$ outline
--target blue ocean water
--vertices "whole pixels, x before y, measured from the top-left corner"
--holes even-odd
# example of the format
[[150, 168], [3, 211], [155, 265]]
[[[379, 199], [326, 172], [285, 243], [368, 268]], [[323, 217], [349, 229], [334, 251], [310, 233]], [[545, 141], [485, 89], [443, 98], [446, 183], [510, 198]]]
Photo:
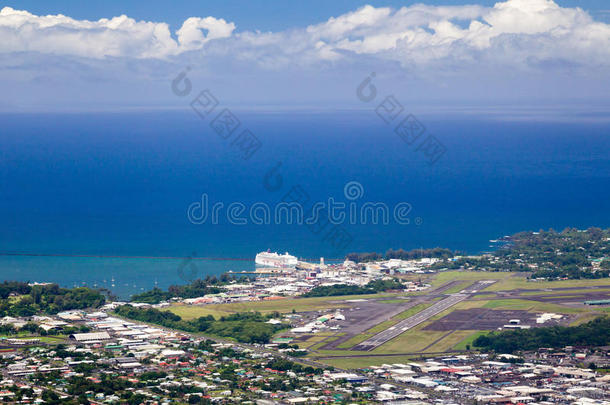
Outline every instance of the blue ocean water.
[[[243, 160], [232, 138], [223, 139], [192, 111], [76, 114], [3, 114], [0, 136], [0, 252], [174, 257], [195, 256], [252, 258], [263, 249], [286, 251], [304, 258], [339, 258], [352, 251], [384, 251], [390, 248], [446, 247], [472, 253], [491, 249], [489, 240], [522, 230], [548, 228], [610, 226], [610, 134], [608, 123], [591, 121], [563, 122], [548, 120], [501, 120], [489, 117], [420, 115], [427, 134], [432, 134], [446, 147], [446, 153], [432, 166], [424, 154], [401, 139], [373, 112], [235, 112], [243, 126], [257, 136], [263, 146], [248, 160]], [[359, 182], [363, 193], [357, 202], [383, 202], [391, 208], [402, 201], [411, 204], [410, 224], [343, 224], [341, 228], [352, 240], [347, 246], [336, 243], [325, 231], [315, 234], [310, 227], [295, 224], [237, 225], [226, 222], [194, 224], [187, 219], [187, 208], [205, 193], [211, 203], [275, 204], [296, 187], [314, 201], [325, 201], [330, 197], [348, 204], [343, 187], [350, 182]], [[121, 296], [152, 287], [184, 282], [178, 272], [182, 259], [0, 256], [0, 278], [36, 281], [55, 281], [67, 286], [86, 284], [111, 287]], [[253, 261], [209, 261], [196, 261], [198, 275], [253, 269]], [[274, 192], [265, 187], [265, 177], [278, 163], [283, 185]]]

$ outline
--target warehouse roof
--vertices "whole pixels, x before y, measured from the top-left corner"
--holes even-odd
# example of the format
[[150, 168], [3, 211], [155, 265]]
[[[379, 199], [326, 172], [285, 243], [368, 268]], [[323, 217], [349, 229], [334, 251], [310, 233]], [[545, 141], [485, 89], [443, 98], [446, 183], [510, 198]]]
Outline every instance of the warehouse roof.
[[87, 341], [102, 340], [106, 340], [110, 339], [110, 335], [106, 332], [94, 332], [92, 333], [76, 333], [69, 336], [70, 338], [80, 342]]

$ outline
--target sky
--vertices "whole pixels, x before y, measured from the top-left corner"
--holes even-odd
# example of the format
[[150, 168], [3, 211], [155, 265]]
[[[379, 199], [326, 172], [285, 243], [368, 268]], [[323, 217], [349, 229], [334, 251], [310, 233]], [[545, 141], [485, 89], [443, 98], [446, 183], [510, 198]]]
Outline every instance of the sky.
[[[161, 0], [85, 2], [73, 0], [42, 1], [23, 0], [0, 2], [0, 84], [4, 90], [0, 96], [0, 111], [97, 110], [135, 108], [185, 108], [202, 89], [208, 89], [221, 103], [248, 108], [357, 108], [367, 104], [355, 93], [361, 83], [369, 76], [381, 94], [398, 93], [403, 101], [424, 106], [488, 105], [545, 106], [576, 104], [605, 108], [608, 104], [610, 65], [610, 7], [605, 0], [519, 0], [493, 1], [481, 0], [379, 1], [315, 0], [307, 2], [224, 0], [166, 2]], [[181, 96], [171, 88], [177, 77], [187, 78], [193, 90]]]
[[[96, 2], [77, 0], [55, 0], [51, 2], [38, 0], [17, 0], [1, 2], [2, 6], [9, 6], [16, 9], [24, 9], [38, 15], [55, 14], [65, 14], [77, 19], [96, 20], [100, 18], [125, 14], [137, 20], [156, 21], [165, 21], [174, 29], [178, 29], [184, 20], [195, 15], [211, 15], [221, 17], [235, 22], [239, 29], [246, 30], [277, 31], [316, 23], [332, 16], [340, 15], [369, 4], [378, 7], [388, 7], [399, 8], [419, 3], [438, 5], [462, 5], [467, 2], [460, 0], [416, 1], [394, 0], [387, 1], [379, 0], [318, 0], [281, 2], [269, 0], [201, 0], [173, 1], [170, 6], [165, 0], [151, 0], [144, 2], [137, 0], [108, 0]], [[603, 21], [610, 22], [610, 5], [607, 0], [560, 0], [556, 2], [563, 7], [579, 7]], [[491, 7], [497, 2], [494, 0], [473, 0], [468, 3]]]

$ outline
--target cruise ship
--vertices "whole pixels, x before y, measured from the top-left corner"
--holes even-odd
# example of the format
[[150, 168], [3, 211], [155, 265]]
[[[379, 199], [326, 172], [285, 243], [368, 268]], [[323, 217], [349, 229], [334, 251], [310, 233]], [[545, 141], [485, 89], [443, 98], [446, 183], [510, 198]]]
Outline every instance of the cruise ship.
[[270, 267], [295, 267], [297, 264], [297, 257], [290, 255], [286, 252], [285, 254], [281, 255], [276, 252], [272, 253], [268, 251], [266, 252], [262, 252], [257, 254], [255, 258], [255, 263], [258, 265]]

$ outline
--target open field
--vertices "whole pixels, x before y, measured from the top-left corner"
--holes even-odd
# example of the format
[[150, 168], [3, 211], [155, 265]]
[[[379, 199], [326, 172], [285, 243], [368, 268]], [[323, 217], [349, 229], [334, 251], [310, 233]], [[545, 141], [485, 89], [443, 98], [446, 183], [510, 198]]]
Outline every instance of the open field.
[[469, 335], [467, 336], [452, 348], [454, 350], [467, 350], [467, 346], [472, 346], [472, 342], [477, 338], [482, 335], [488, 333], [487, 331], [474, 331], [470, 330], [472, 331], [463, 331], [465, 332], [469, 332]]
[[469, 286], [473, 282], [469, 281], [463, 281], [457, 283], [453, 286], [444, 291], [445, 294], [451, 294], [458, 293], [465, 288]]
[[496, 300], [491, 300], [482, 306], [486, 308], [510, 310], [510, 309], [531, 311], [546, 312], [554, 312], [567, 314], [589, 312], [591, 309], [575, 307], [569, 307], [552, 303], [551, 303], [520, 299], [500, 299]]
[[468, 330], [457, 330], [455, 331], [451, 331], [446, 335], [429, 347], [426, 351], [431, 352], [438, 352], [445, 351], [456, 350], [456, 346], [472, 335], [474, 331]]
[[[338, 330], [325, 330], [307, 335], [294, 335], [281, 331], [280, 336], [293, 336], [298, 347], [310, 349], [309, 357], [333, 365], [347, 368], [404, 361], [430, 353], [464, 351], [480, 335], [508, 323], [508, 319], [519, 319], [525, 324], [535, 324], [536, 313], [551, 312], [566, 315], [559, 323], [577, 325], [610, 311], [610, 307], [591, 307], [583, 305], [583, 297], [597, 295], [601, 297], [610, 296], [610, 279], [560, 281], [554, 282], [529, 282], [521, 274], [506, 272], [483, 272], [447, 271], [435, 274], [417, 275], [421, 279], [431, 284], [431, 289], [414, 293], [364, 295], [308, 298], [289, 298], [276, 300], [195, 306], [183, 305], [173, 305], [168, 309], [186, 319], [207, 315], [218, 317], [238, 312], [255, 311], [266, 313], [277, 311], [282, 313], [299, 312], [306, 317], [317, 316], [314, 312], [328, 312], [339, 308], [346, 319], [334, 323], [339, 326]], [[404, 330], [395, 330], [401, 323], [423, 312], [441, 301], [465, 295], [447, 308], [440, 307], [440, 312], [433, 311]], [[353, 350], [358, 346], [387, 331], [394, 331], [368, 351]], [[494, 284], [486, 285], [478, 283], [485, 280], [496, 280]]]
[[610, 287], [610, 278], [598, 279], [567, 280], [555, 281], [528, 281], [527, 279], [519, 277], [512, 278], [509, 278], [487, 288], [486, 291], [496, 291], [522, 289], [527, 290], [539, 290], [547, 288], [559, 288], [582, 287], [607, 286]]
[[556, 288], [562, 288], [560, 287], [553, 287], [553, 290], [544, 289], [535, 291], [525, 291], [520, 293], [521, 296], [553, 295], [561, 293], [568, 295], [580, 295], [586, 293], [596, 292], [609, 293], [610, 291], [610, 286], [606, 287], [602, 285], [598, 286], [591, 286], [590, 288], [586, 288], [580, 289], [581, 288], [572, 289], [568, 289], [561, 291], [554, 290]]
[[428, 282], [434, 287], [438, 287], [446, 283], [454, 281], [469, 281], [473, 283], [477, 281], [493, 279], [501, 281], [504, 280], [509, 279], [515, 275], [515, 273], [507, 272], [481, 272], [452, 270], [450, 271], [444, 271], [430, 275]]
[[559, 288], [604, 286], [610, 288], [610, 278], [573, 280], [549, 281], [530, 281], [514, 272], [480, 272], [468, 271], [450, 270], [428, 275], [426, 281], [430, 283], [433, 287], [438, 287], [446, 283], [453, 281], [476, 281], [490, 279], [498, 280], [498, 282], [484, 289], [484, 291], [489, 292], [512, 290], [520, 289], [527, 290], [541, 290], [547, 288]]
[[446, 298], [416, 313], [381, 332], [361, 343], [357, 347], [358, 350], [364, 350], [369, 351], [393, 339], [406, 331], [415, 327], [430, 318], [444, 311], [454, 305], [458, 302], [467, 298], [467, 295], [451, 295]]
[[[524, 324], [535, 324], [536, 313], [551, 312], [565, 315], [558, 323], [566, 325], [574, 325], [586, 322], [606, 312], [610, 312], [610, 307], [588, 307], [579, 301], [579, 295], [596, 293], [610, 295], [610, 280], [582, 280], [551, 282], [529, 282], [523, 277], [514, 273], [448, 271], [431, 276], [427, 281], [433, 286], [432, 290], [408, 295], [429, 305], [435, 301], [439, 301], [466, 288], [470, 291], [477, 290], [468, 299], [461, 301], [387, 341], [368, 352], [354, 351], [355, 346], [370, 339], [373, 334], [394, 327], [398, 318], [411, 314], [419, 307], [404, 312], [388, 321], [384, 321], [339, 345], [333, 350], [318, 350], [311, 355], [328, 364], [345, 367], [360, 367], [391, 362], [400, 362], [399, 358], [410, 359], [430, 353], [464, 351], [480, 335], [496, 329], [514, 318], [521, 319]], [[429, 327], [440, 320], [451, 319], [455, 311], [468, 316], [459, 324], [437, 330]], [[472, 283], [490, 279], [498, 280], [494, 285], [477, 287]], [[493, 321], [481, 318], [481, 322], [477, 322], [477, 316], [492, 316]], [[448, 286], [441, 294], [432, 292], [442, 286]], [[392, 302], [398, 303], [396, 298]]]
[[359, 295], [327, 297], [301, 298], [289, 298], [265, 301], [252, 301], [224, 304], [192, 305], [172, 305], [167, 309], [187, 320], [203, 316], [212, 315], [218, 317], [234, 313], [241, 312], [257, 311], [263, 313], [278, 312], [283, 313], [294, 312], [322, 311], [348, 307], [351, 304], [345, 301], [392, 297], [396, 297], [398, 294], [376, 294], [372, 295]]
[[349, 349], [370, 337], [394, 325], [402, 320], [411, 316], [429, 307], [432, 304], [426, 303], [422, 303], [410, 308], [391, 318], [390, 320], [380, 323], [364, 332], [352, 337], [336, 347], [340, 349]]
[[327, 339], [334, 336], [336, 333], [329, 331], [327, 332], [321, 332], [314, 334], [300, 336], [294, 339], [292, 343], [297, 344], [299, 348], [312, 349], [319, 344], [323, 342]]
[[418, 356], [368, 356], [364, 357], [346, 357], [324, 358], [317, 359], [324, 363], [335, 367], [347, 369], [354, 369], [363, 368], [371, 366], [379, 366], [388, 363], [407, 363], [413, 361]]
[[29, 334], [25, 334], [20, 334], [4, 336], [0, 336], [0, 339], [12, 339], [33, 340], [38, 339], [42, 342], [51, 344], [60, 343], [64, 342], [69, 336], [61, 335], [35, 336]]
[[[265, 313], [276, 311], [285, 313], [293, 310], [300, 312], [323, 310], [348, 307], [346, 301], [356, 299], [367, 299], [390, 298], [379, 302], [384, 302], [389, 305], [398, 304], [406, 301], [402, 297], [416, 297], [429, 294], [429, 290], [417, 293], [397, 294], [384, 294], [306, 298], [289, 298], [277, 300], [205, 305], [201, 306], [193, 305], [173, 305], [168, 309], [186, 319], [190, 319], [211, 314], [216, 317], [237, 312], [254, 311]], [[479, 293], [475, 298], [494, 299], [494, 292], [519, 289], [530, 290], [541, 290], [551, 288], [582, 287], [582, 288], [563, 292], [562, 295], [567, 297], [572, 294], [590, 292], [586, 287], [601, 286], [593, 291], [610, 294], [610, 279], [580, 280], [572, 280], [545, 282], [530, 282], [514, 273], [506, 272], [479, 272], [457, 271], [446, 271], [428, 276], [433, 289], [451, 282], [457, 282], [445, 291], [444, 294], [456, 293], [476, 281], [491, 279], [499, 280], [495, 283], [481, 290], [485, 293]], [[551, 291], [519, 291], [520, 295], [524, 296], [535, 295], [545, 295], [552, 296], [560, 293]]]
[[415, 327], [399, 335], [395, 338], [372, 350], [371, 353], [380, 354], [405, 353], [415, 353], [424, 351], [435, 341], [441, 338], [448, 333], [444, 331], [426, 331], [422, 330], [427, 324], [427, 322]]

